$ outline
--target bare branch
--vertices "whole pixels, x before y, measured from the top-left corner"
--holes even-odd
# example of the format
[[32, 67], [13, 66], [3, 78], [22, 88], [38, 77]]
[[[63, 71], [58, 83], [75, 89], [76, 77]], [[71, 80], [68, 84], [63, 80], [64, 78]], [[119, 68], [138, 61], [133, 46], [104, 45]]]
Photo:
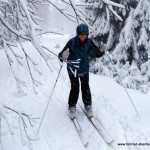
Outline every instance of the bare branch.
[[80, 13], [88, 19], [92, 21], [93, 19], [87, 16], [82, 10], [78, 8], [79, 9], [77, 9], [79, 13]]
[[71, 4], [64, 0], [60, 0], [63, 2], [69, 5], [71, 5]]
[[70, 18], [61, 10], [49, 0], [46, 0], [51, 4], [59, 11], [66, 17], [70, 20], [75, 23], [75, 21]]
[[76, 15], [77, 22], [79, 25], [79, 22], [78, 18], [80, 18], [77, 12], [76, 13], [76, 9], [73, 3], [72, 4], [72, 0], [69, 0], [72, 7]]
[[23, 59], [23, 57], [15, 53], [11, 47], [7, 44], [7, 46], [11, 51], [19, 64], [22, 66], [23, 66], [23, 63], [19, 60], [22, 59]]
[[3, 112], [2, 114], [1, 114], [5, 121], [7, 125], [9, 131], [12, 136], [13, 134], [15, 133], [11, 130], [10, 125], [6, 116]]
[[[87, 21], [86, 19], [89, 17], [85, 17], [85, 19], [80, 15], [82, 14], [83, 15], [81, 12], [81, 10], [80, 12], [78, 8], [76, 8], [76, 7], [72, 1], [73, 0], [69, 0], [70, 2], [70, 4], [75, 13], [76, 17], [75, 17], [77, 21], [78, 25], [79, 24], [79, 20], [83, 22], [88, 25], [91, 30], [94, 30]], [[70, 15], [73, 17], [75, 16]], [[84, 15], [85, 16], [85, 13]]]
[[21, 117], [21, 118], [25, 117], [29, 122], [31, 127], [32, 126], [33, 128], [33, 124], [30, 122], [35, 122], [33, 121], [40, 118], [33, 118], [32, 115], [27, 114], [22, 112], [19, 112], [5, 105], [3, 105], [3, 107], [15, 113]]

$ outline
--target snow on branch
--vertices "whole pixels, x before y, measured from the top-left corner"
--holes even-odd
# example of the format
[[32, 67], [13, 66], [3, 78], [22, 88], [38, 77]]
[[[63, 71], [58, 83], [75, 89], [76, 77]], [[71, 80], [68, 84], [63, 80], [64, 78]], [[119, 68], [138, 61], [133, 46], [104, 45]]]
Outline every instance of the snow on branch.
[[94, 4], [92, 3], [75, 3], [75, 6], [91, 6], [98, 5], [100, 4], [95, 2]]
[[[10, 48], [8, 44], [7, 46], [7, 42], [3, 39], [3, 42], [4, 50], [6, 54], [7, 59], [9, 63], [11, 71], [13, 75], [17, 85], [18, 93], [19, 96], [23, 96], [27, 94], [22, 90], [21, 86], [25, 86], [26, 88], [25, 82], [20, 80], [19, 78], [18, 80], [18, 78], [14, 71], [12, 67], [12, 64], [15, 62], [14, 59], [15, 56], [20, 58], [22, 58], [22, 57], [18, 55], [13, 52], [12, 53], [14, 56], [13, 58], [12, 55], [9, 53], [8, 48]], [[18, 59], [19, 58], [16, 58], [21, 66], [22, 64], [19, 59], [18, 61]], [[9, 50], [14, 51], [12, 49]]]
[[116, 11], [114, 11], [112, 6], [113, 6], [125, 9], [125, 7], [123, 5], [113, 2], [109, 0], [102, 0], [103, 2], [104, 3], [105, 3], [111, 12], [121, 21], [123, 21], [121, 17], [118, 15]]
[[[31, 72], [33, 66], [35, 72], [36, 71], [41, 75], [43, 74], [38, 70], [38, 66], [30, 56], [26, 54], [25, 50], [22, 47], [22, 51], [25, 55], [23, 56], [18, 53], [15, 52], [17, 51], [13, 49], [14, 46], [17, 47], [19, 42], [22, 42], [27, 41], [31, 42], [37, 51], [43, 59], [50, 70], [51, 71], [52, 71], [51, 67], [48, 63], [49, 57], [45, 52], [40, 44], [40, 43], [36, 34], [36, 31], [42, 30], [42, 29], [38, 22], [40, 20], [41, 22], [41, 18], [37, 17], [36, 11], [37, 7], [36, 9], [37, 4], [42, 5], [47, 4], [47, 0], [40, 0], [36, 1], [26, 0], [15, 0], [17, 1], [12, 0], [6, 1], [2, 1], [0, 0], [0, 23], [1, 27], [0, 32], [0, 41], [1, 47], [3, 47], [7, 57], [12, 73], [13, 74], [17, 84], [18, 92], [19, 95], [26, 95], [24, 91], [22, 90], [21, 86], [25, 86], [25, 82], [20, 80], [17, 74], [13, 70], [18, 63], [22, 68], [26, 69], [25, 66], [26, 64], [28, 65], [28, 71], [30, 75], [33, 85], [33, 87], [39, 87], [37, 86], [42, 84], [41, 83], [33, 77], [33, 71]], [[24, 60], [27, 60], [25, 64]], [[35, 88], [32, 89], [35, 91]], [[29, 66], [29, 62], [31, 62], [30, 64]]]
[[31, 18], [31, 14], [29, 12], [28, 7], [27, 9], [26, 4], [24, 0], [18, 0], [22, 6], [27, 17], [28, 21], [29, 24], [31, 29], [31, 33], [29, 34], [31, 34], [32, 42], [35, 47], [44, 59], [46, 61], [49, 59], [45, 52], [43, 50], [40, 44], [39, 45], [39, 41], [38, 41], [36, 36], [35, 33], [35, 26]]
[[20, 40], [19, 41], [19, 42], [23, 52], [24, 52], [26, 61], [27, 63], [27, 65], [31, 79], [34, 93], [37, 94], [36, 88], [34, 87], [38, 87], [38, 86], [43, 84], [41, 83], [34, 78], [31, 70], [31, 66], [29, 62], [30, 61], [34, 67], [34, 70], [40, 74], [41, 75], [43, 74], [37, 69], [37, 65], [38, 66], [36, 62], [34, 62], [34, 61], [26, 52]]
[[23, 35], [22, 36], [20, 32], [16, 30], [11, 26], [3, 19], [1, 13], [0, 15], [0, 19], [5, 26], [7, 28], [12, 32], [18, 36], [26, 40], [32, 41], [31, 40], [31, 39]]
[[109, 0], [102, 0], [104, 4], [105, 2], [106, 5], [110, 5], [114, 6], [125, 9], [126, 8], [122, 5]]
[[[118, 19], [122, 21], [122, 18], [118, 15], [116, 11], [114, 11], [112, 6], [113, 6], [125, 9], [125, 6], [122, 5], [109, 0], [102, 0], [102, 1], [109, 9]], [[97, 7], [95, 6], [99, 7], [99, 3], [95, 2], [96, 3], [76, 3], [75, 6], [92, 6]]]
[[110, 5], [107, 6], [112, 13], [121, 21], [123, 21], [121, 17], [118, 15], [116, 11], [114, 11], [112, 6]]
[[[98, 16], [94, 19], [91, 14], [89, 16], [87, 11], [86, 13], [86, 8], [92, 7], [96, 8], [100, 8], [100, 6], [102, 3], [105, 4], [108, 9], [106, 9], [106, 13], [109, 14], [107, 11], [108, 10], [115, 16], [120, 20], [123, 21], [123, 20], [113, 8], [113, 6], [116, 7], [125, 9], [126, 8], [122, 5], [114, 2], [110, 0], [101, 0], [101, 2], [93, 1], [93, 3], [85, 2], [86, 3], [80, 2], [76, 3], [72, 0], [64, 1], [66, 0], [60, 0], [63, 2], [68, 5], [72, 7], [72, 9], [74, 12], [75, 13], [70, 12], [70, 13], [65, 15], [69, 16], [73, 16], [71, 17], [76, 18], [76, 22], [79, 24], [81, 22], [83, 22], [88, 25], [91, 30], [95, 31], [95, 29], [93, 29], [93, 23], [91, 22], [96, 22], [100, 16], [96, 15]], [[79, 8], [82, 7], [82, 9]]]
[[39, 119], [39, 118], [35, 118], [31, 115], [33, 114], [29, 114], [22, 112], [18, 111], [12, 108], [5, 105], [1, 105], [0, 108], [0, 140], [1, 148], [4, 148], [3, 143], [3, 138], [1, 132], [2, 134], [2, 122], [5, 122], [7, 125], [8, 130], [11, 135], [14, 135], [15, 133], [15, 132], [12, 127], [13, 125], [10, 119], [9, 118], [9, 114], [15, 114], [18, 119], [19, 129], [20, 131], [22, 144], [25, 146], [28, 145], [29, 148], [31, 148], [32, 142], [37, 140], [36, 135], [31, 135], [31, 131], [34, 127], [37, 122], [37, 119]]

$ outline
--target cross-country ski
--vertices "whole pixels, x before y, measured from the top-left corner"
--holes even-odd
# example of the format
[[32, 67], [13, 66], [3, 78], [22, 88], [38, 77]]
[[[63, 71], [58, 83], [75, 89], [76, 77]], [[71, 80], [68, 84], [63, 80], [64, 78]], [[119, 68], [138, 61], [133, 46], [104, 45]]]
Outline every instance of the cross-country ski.
[[87, 113], [85, 111], [81, 105], [79, 104], [80, 107], [84, 113], [87, 117], [88, 119], [94, 127], [104, 140], [107, 144], [111, 144], [114, 140], [108, 132], [102, 125], [100, 121], [95, 118], [94, 116], [92, 117], [88, 117]]
[[86, 147], [88, 146], [88, 141], [85, 136], [82, 129], [80, 124], [77, 118], [76, 117], [73, 119], [71, 119], [74, 125], [81, 140], [83, 145]]

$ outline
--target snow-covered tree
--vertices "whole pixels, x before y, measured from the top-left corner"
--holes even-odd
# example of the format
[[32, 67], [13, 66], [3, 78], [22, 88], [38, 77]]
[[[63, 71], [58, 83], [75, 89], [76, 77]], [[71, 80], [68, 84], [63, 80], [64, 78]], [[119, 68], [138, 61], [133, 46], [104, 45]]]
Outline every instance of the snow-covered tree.
[[[44, 0], [35, 1], [25, 0], [8, 0], [6, 1], [0, 1], [0, 27], [1, 25], [0, 32], [0, 45], [2, 49], [3, 47], [12, 70], [14, 77], [16, 81], [19, 94], [25, 94], [21, 87], [22, 85], [25, 86], [25, 82], [18, 78], [18, 77], [15, 73], [13, 67], [16, 65], [24, 66], [25, 64], [23, 62], [25, 58], [25, 60], [30, 76], [32, 80], [33, 86], [34, 91], [35, 91], [35, 87], [39, 85], [40, 83], [36, 80], [34, 76], [33, 77], [32, 69], [34, 66], [34, 70], [38, 71], [37, 66], [38, 66], [37, 62], [33, 59], [23, 46], [23, 42], [25, 41], [29, 41], [38, 52], [45, 61], [48, 66], [48, 64], [47, 60], [49, 59], [47, 55], [44, 51], [38, 40], [36, 35], [37, 31], [42, 30], [42, 29], [37, 21], [41, 19], [37, 17], [36, 12], [36, 5], [42, 5], [46, 4]], [[24, 55], [15, 50], [19, 47], [21, 48]]]
[[[90, 7], [100, 8], [99, 7], [100, 3], [101, 3], [107, 6], [109, 9], [113, 14], [114, 15], [119, 19], [122, 20], [122, 19], [116, 12], [113, 8], [113, 6], [115, 7], [124, 8], [124, 6], [109, 0], [90, 1], [86, 0], [75, 1], [71, 0], [59, 0], [62, 2], [66, 4], [71, 7], [73, 11], [67, 11], [69, 10], [62, 7], [61, 9], [61, 7], [57, 7], [57, 5], [51, 0], [47, 0], [50, 4], [54, 6], [57, 10], [65, 16], [71, 21], [80, 24], [78, 23], [83, 22], [87, 24], [91, 30], [94, 30], [93, 26], [94, 25], [89, 22], [89, 20], [95, 21], [93, 20], [96, 18], [87, 15], [86, 10], [85, 12], [85, 8]], [[106, 9], [106, 11], [105, 14], [107, 11]], [[89, 13], [90, 15], [90, 12]]]
[[[3, 134], [4, 125], [7, 126], [8, 130], [8, 134], [13, 135], [14, 135], [16, 131], [14, 130], [14, 126], [19, 129], [21, 140], [22, 145], [27, 146], [28, 146], [29, 149], [32, 149], [32, 142], [37, 140], [37, 138], [35, 134], [31, 132], [31, 128], [32, 130], [35, 125], [36, 121], [39, 118], [33, 118], [33, 116], [24, 112], [20, 111], [18, 111], [12, 108], [5, 105], [0, 105], [0, 147], [2, 150], [6, 148], [4, 147], [3, 142]], [[13, 124], [10, 116], [13, 116]]]
[[150, 32], [149, 28], [150, 22], [149, 24], [149, 19], [150, 13], [148, 7], [150, 6], [150, 2], [146, 0], [141, 0], [143, 1], [140, 1], [135, 9], [132, 8], [130, 11], [129, 15], [126, 20], [123, 29], [122, 29], [120, 34], [118, 43], [115, 48], [113, 52], [114, 55], [116, 55], [119, 50], [120, 54], [120, 57], [118, 54], [117, 57], [119, 56], [119, 59], [117, 59], [117, 63], [125, 64], [123, 63], [127, 61], [129, 61], [131, 65], [132, 64], [133, 60], [140, 69], [140, 65], [144, 63], [148, 60], [149, 46], [149, 32]]
[[[92, 35], [93, 38], [99, 45], [102, 40], [107, 46], [108, 50], [112, 55], [113, 65], [115, 66], [115, 70], [122, 70], [123, 72], [124, 64], [125, 66], [127, 61], [131, 68], [128, 74], [130, 76], [133, 67], [135, 66], [139, 67], [137, 69], [141, 72], [141, 65], [147, 63], [149, 57], [150, 41], [149, 43], [150, 32], [149, 28], [150, 24], [150, 16], [149, 18], [150, 13], [148, 7], [150, 6], [150, 2], [147, 0], [136, 0], [130, 1], [119, 1], [120, 4], [124, 5], [126, 9], [115, 8], [115, 11], [122, 17], [123, 21], [119, 20], [112, 15], [110, 11], [104, 14], [106, 7], [102, 2], [97, 9], [90, 7], [87, 8], [87, 14], [90, 16], [95, 17], [95, 22], [92, 22], [96, 32], [93, 32]], [[114, 72], [114, 67], [109, 67], [112, 65], [108, 59], [107, 56], [101, 59], [97, 59], [96, 64], [93, 62], [91, 66], [91, 71], [93, 72], [110, 76], [116, 76]], [[126, 81], [124, 83], [132, 85], [127, 87], [138, 89], [142, 88], [142, 84], [143, 85], [149, 82], [149, 78], [145, 79], [140, 72], [140, 78], [138, 74], [132, 75], [127, 79], [132, 78], [132, 84], [131, 80], [127, 80], [125, 76], [123, 75]], [[91, 1], [91, 3], [95, 3], [97, 1]], [[118, 1], [114, 0], [114, 2], [118, 3]]]
[[[0, 49], [4, 51], [9, 64], [17, 84], [18, 92], [19, 96], [26, 95], [22, 88], [26, 85], [23, 78], [18, 76], [20, 75], [15, 72], [19, 67], [23, 67], [27, 70], [32, 82], [33, 88], [36, 93], [35, 87], [41, 83], [35, 79], [36, 77], [33, 72], [36, 71], [41, 74], [42, 74], [38, 69], [38, 63], [32, 56], [28, 49], [23, 46], [25, 46], [24, 42], [30, 42], [35, 50], [36, 50], [46, 63], [48, 66], [48, 56], [44, 51], [38, 40], [36, 35], [36, 31], [42, 30], [38, 22], [39, 19], [36, 14], [36, 4], [44, 4], [44, 0], [33, 1], [27, 0], [0, 0]], [[11, 116], [15, 116], [15, 119], [13, 119], [13, 122], [16, 122], [16, 127], [20, 130], [20, 134], [21, 140], [23, 145], [28, 145], [30, 149], [32, 141], [36, 140], [35, 136], [31, 131], [31, 130], [35, 124], [35, 118], [28, 114], [20, 110], [17, 110], [1, 103], [0, 104], [0, 148], [4, 150], [3, 143], [2, 132], [4, 124], [6, 124], [11, 135], [13, 135], [15, 132], [13, 128], [14, 123], [12, 124], [12, 118]]]

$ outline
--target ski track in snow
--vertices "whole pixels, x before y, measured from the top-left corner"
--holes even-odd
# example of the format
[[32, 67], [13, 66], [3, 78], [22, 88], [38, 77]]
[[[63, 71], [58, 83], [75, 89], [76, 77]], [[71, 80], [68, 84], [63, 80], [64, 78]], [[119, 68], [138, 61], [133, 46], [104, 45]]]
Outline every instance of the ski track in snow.
[[[128, 90], [140, 114], [140, 118], [135, 117], [135, 112], [123, 88], [112, 79], [96, 75], [90, 74], [90, 84], [93, 102], [93, 106], [95, 117], [102, 121], [103, 125], [115, 139], [115, 142], [111, 145], [107, 145], [105, 142], [88, 120], [78, 105], [77, 106], [77, 116], [84, 133], [89, 142], [87, 149], [83, 146], [73, 124], [69, 118], [67, 112], [67, 102], [70, 88], [70, 84], [66, 68], [65, 62], [56, 86], [42, 125], [40, 129], [39, 140], [34, 142], [32, 146], [33, 150], [86, 150], [135, 150], [149, 150], [150, 146], [118, 146], [118, 143], [150, 143], [150, 132], [149, 128], [150, 122], [149, 117], [150, 111], [149, 109], [150, 103], [148, 98], [150, 93], [146, 94], [147, 95], [132, 90]], [[16, 91], [16, 84], [11, 73], [6, 57], [3, 51], [0, 51], [0, 66], [1, 70], [0, 81], [1, 103], [29, 113], [33, 113], [35, 116], [42, 117], [44, 110], [46, 106], [60, 67], [60, 64], [58, 59], [50, 53], [46, 51], [46, 52], [50, 57], [49, 63], [53, 71], [51, 73], [42, 60], [39, 65], [43, 73], [43, 76], [37, 76], [44, 85], [38, 89], [37, 88], [38, 94], [34, 94], [30, 84], [28, 74], [25, 78], [28, 86], [23, 88], [28, 95], [21, 97], [17, 97], [13, 95]], [[21, 143], [17, 124], [12, 123], [13, 129], [15, 132], [13, 141], [8, 140], [12, 138], [4, 124], [2, 127], [3, 132], [2, 137], [3, 145], [6, 150], [14, 149], [17, 150], [27, 150], [29, 146], [22, 146]], [[65, 45], [69, 38], [69, 35], [60, 36], [56, 35], [45, 35], [41, 40], [43, 44], [55, 53], [58, 54]], [[31, 47], [29, 43], [24, 43], [25, 47], [29, 48]], [[24, 77], [24, 71], [21, 71], [19, 76]], [[79, 102], [83, 106], [80, 93]], [[61, 48], [55, 48], [58, 43]], [[7, 143], [11, 143], [9, 147]], [[38, 56], [36, 56], [38, 62]]]

